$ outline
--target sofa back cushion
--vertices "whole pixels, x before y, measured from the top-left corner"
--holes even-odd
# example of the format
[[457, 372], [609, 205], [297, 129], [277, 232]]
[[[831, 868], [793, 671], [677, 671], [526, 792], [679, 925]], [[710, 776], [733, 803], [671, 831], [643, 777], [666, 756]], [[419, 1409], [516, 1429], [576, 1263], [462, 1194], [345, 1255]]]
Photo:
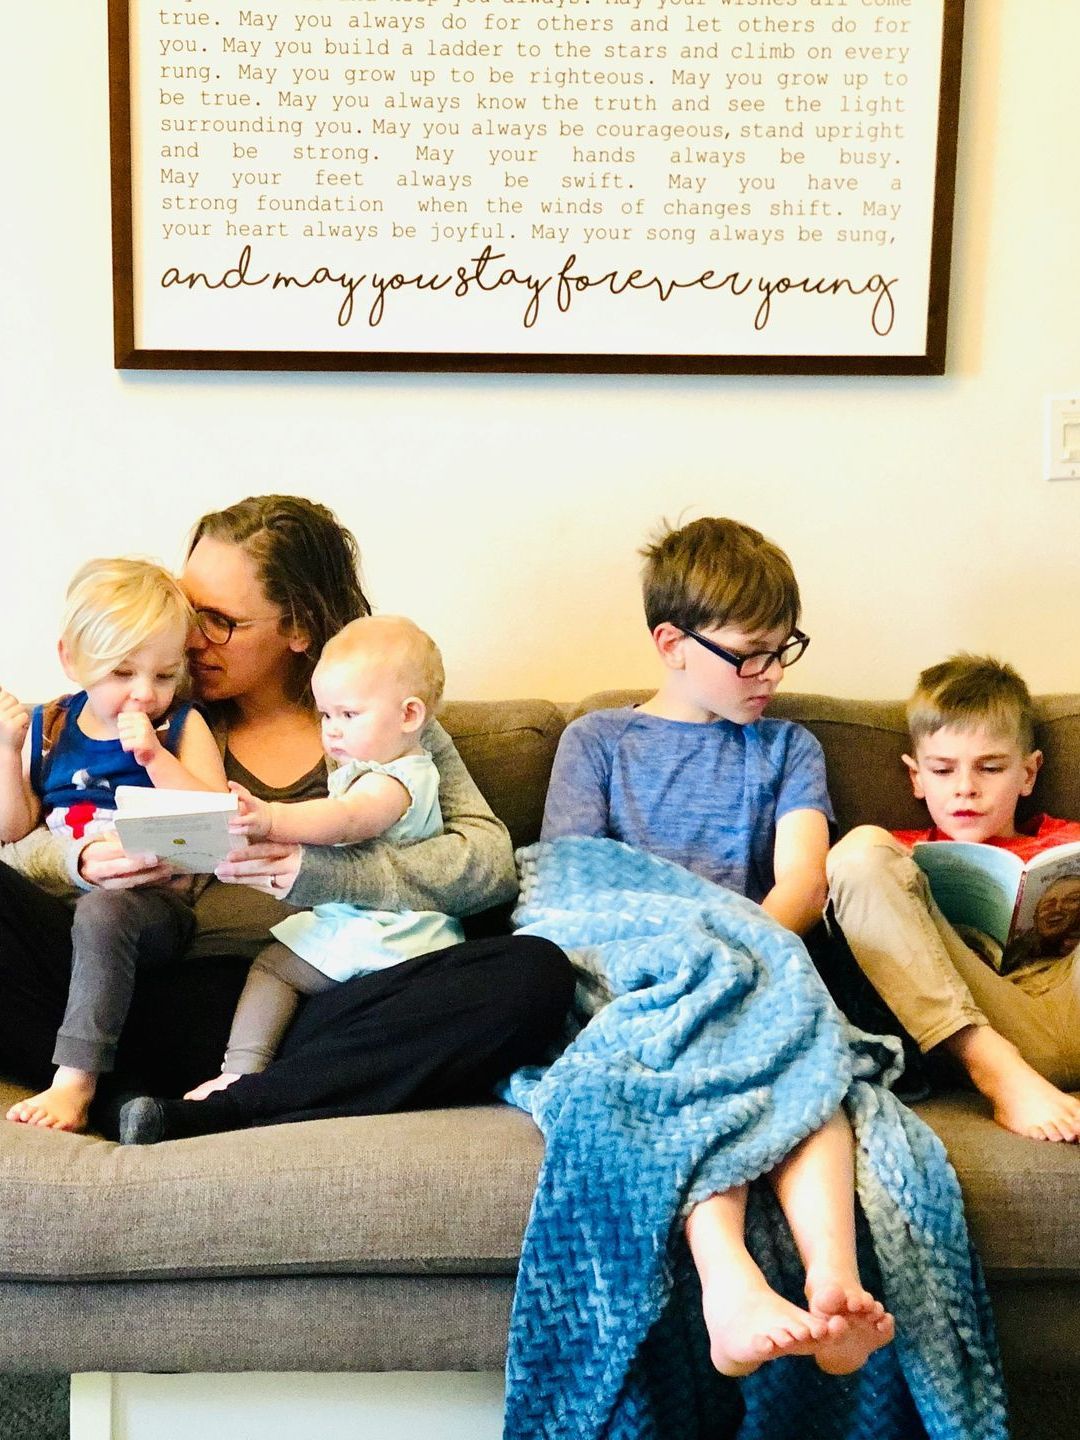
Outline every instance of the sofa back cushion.
[[558, 740], [566, 724], [559, 707], [544, 699], [482, 702], [447, 701], [437, 717], [451, 735], [466, 766], [493, 810], [507, 824], [515, 848], [533, 842], [539, 835], [547, 786]]
[[[560, 734], [568, 721], [590, 710], [640, 703], [651, 690], [608, 690], [594, 693], [575, 705], [559, 706], [540, 700], [447, 703], [440, 715], [485, 797], [510, 829], [515, 846], [532, 842], [539, 833], [548, 778]], [[901, 756], [908, 747], [903, 702], [853, 700], [793, 692], [777, 695], [768, 713], [803, 723], [819, 738], [825, 753], [830, 790], [841, 833], [857, 824], [872, 823], [891, 828], [914, 828], [927, 824], [925, 807], [914, 799]], [[1034, 792], [1022, 814], [1040, 810], [1065, 818], [1080, 819], [1080, 693], [1037, 698], [1037, 744], [1044, 752], [1044, 764]]]
[[[817, 736], [825, 752], [829, 786], [841, 834], [856, 824], [873, 823], [892, 829], [924, 827], [928, 822], [925, 806], [914, 798], [902, 756], [909, 748], [903, 702], [874, 702], [793, 693], [776, 697], [768, 713], [801, 722]], [[1020, 816], [1042, 811], [1064, 818], [1080, 819], [1080, 694], [1037, 698], [1036, 746], [1044, 752], [1044, 762], [1033, 795], [1021, 804]]]

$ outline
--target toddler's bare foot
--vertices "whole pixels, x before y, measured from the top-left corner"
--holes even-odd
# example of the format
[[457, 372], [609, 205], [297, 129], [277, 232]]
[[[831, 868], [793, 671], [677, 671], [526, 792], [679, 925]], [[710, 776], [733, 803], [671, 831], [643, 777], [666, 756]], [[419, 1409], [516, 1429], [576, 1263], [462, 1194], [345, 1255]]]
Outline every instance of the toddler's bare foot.
[[11, 1106], [6, 1113], [6, 1118], [13, 1122], [65, 1131], [80, 1131], [86, 1128], [90, 1104], [96, 1091], [96, 1076], [66, 1067], [60, 1067], [57, 1071], [52, 1085], [45, 1091]]
[[748, 1375], [768, 1361], [787, 1355], [815, 1355], [831, 1336], [839, 1336], [845, 1322], [833, 1317], [811, 1314], [790, 1303], [764, 1284], [738, 1293], [735, 1287], [721, 1283], [703, 1290], [703, 1309], [710, 1340], [710, 1353], [713, 1364], [720, 1373], [732, 1377]]
[[991, 1101], [995, 1121], [1004, 1128], [1026, 1137], [1057, 1142], [1080, 1142], [1080, 1098], [1058, 1089], [1028, 1064], [1012, 1044], [988, 1026], [966, 1027], [944, 1043], [960, 1060], [976, 1087]]
[[204, 1100], [214, 1093], [226, 1089], [241, 1077], [235, 1073], [224, 1072], [219, 1075], [201, 1084], [185, 1094], [183, 1098], [187, 1100]]
[[815, 1361], [822, 1370], [831, 1374], [849, 1374], [861, 1368], [872, 1353], [892, 1341], [895, 1329], [893, 1318], [873, 1296], [861, 1286], [856, 1277], [843, 1281], [808, 1274], [806, 1290], [810, 1313], [821, 1318], [840, 1321], [814, 1352]]

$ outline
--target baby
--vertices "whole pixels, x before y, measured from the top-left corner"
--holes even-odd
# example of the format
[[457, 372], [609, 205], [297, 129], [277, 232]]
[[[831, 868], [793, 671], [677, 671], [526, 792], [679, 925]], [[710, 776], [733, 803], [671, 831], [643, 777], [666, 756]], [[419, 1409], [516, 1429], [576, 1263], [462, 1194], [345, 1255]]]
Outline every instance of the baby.
[[[393, 615], [355, 619], [327, 643], [312, 676], [312, 690], [322, 721], [323, 742], [330, 762], [329, 798], [289, 804], [261, 801], [234, 783], [241, 809], [231, 827], [251, 840], [314, 845], [354, 844], [377, 838], [395, 843], [423, 839], [442, 830], [438, 770], [419, 738], [441, 697], [444, 680], [442, 661], [435, 643], [410, 620]], [[186, 1094], [198, 1101], [269, 1064], [302, 996], [319, 993], [339, 982], [462, 942], [460, 924], [440, 913], [375, 911], [344, 903], [328, 903], [288, 916], [271, 930], [276, 939], [254, 961], [237, 1007], [221, 1074]]]

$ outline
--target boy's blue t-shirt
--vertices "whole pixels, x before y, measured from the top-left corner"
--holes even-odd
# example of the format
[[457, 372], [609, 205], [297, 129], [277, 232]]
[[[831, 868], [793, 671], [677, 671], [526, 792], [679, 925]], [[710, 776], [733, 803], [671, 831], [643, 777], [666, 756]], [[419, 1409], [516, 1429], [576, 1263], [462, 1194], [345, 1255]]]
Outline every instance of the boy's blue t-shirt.
[[632, 708], [594, 711], [567, 726], [556, 753], [545, 809], [542, 839], [574, 835], [609, 837], [673, 861], [759, 903], [773, 886], [773, 852], [777, 820], [793, 810], [818, 810], [833, 822], [821, 745], [809, 731], [792, 721], [764, 718], [745, 726], [722, 720], [710, 723], [689, 723], [659, 718]]

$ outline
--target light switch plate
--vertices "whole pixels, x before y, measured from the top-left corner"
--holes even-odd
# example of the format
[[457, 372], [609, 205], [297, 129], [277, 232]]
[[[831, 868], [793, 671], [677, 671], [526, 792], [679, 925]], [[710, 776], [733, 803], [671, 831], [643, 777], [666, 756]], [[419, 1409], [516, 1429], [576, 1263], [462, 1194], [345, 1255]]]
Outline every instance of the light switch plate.
[[1044, 427], [1044, 475], [1047, 480], [1080, 479], [1080, 393], [1046, 396]]

